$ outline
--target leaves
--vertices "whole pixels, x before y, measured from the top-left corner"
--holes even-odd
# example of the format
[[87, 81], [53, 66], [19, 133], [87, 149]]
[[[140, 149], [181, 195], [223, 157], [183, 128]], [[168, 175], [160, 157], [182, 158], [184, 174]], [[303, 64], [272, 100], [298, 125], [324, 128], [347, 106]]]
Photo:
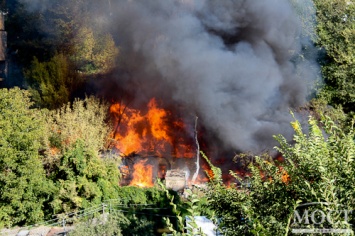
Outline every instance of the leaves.
[[97, 73], [104, 73], [108, 72], [115, 67], [116, 58], [119, 51], [115, 44], [112, 37], [110, 33], [102, 34], [95, 33], [92, 29], [88, 27], [83, 27], [78, 30], [78, 32], [73, 40], [73, 46], [74, 48], [71, 57], [74, 62], [82, 73], [88, 74]]
[[323, 75], [327, 83], [320, 95], [320, 97], [326, 98], [332, 105], [342, 105], [346, 111], [353, 111], [354, 109], [355, 99], [354, 80], [353, 80], [355, 71], [354, 69], [355, 58], [353, 53], [355, 49], [355, 21], [353, 16], [355, 11], [355, 7], [352, 1], [340, 0], [315, 0], [314, 2], [317, 9], [317, 27], [318, 39], [317, 43], [320, 47], [325, 49], [326, 55], [322, 63], [323, 64], [322, 69]]
[[57, 193], [52, 201], [56, 203], [55, 213], [66, 212], [84, 208], [92, 204], [99, 204], [102, 200], [111, 198], [116, 199], [118, 196], [118, 186], [120, 175], [118, 169], [118, 158], [100, 158], [100, 151], [104, 150], [106, 140], [110, 126], [105, 123], [108, 107], [92, 96], [83, 100], [75, 100], [73, 104], [65, 104], [60, 109], [46, 113], [46, 154], [44, 161], [48, 175], [56, 184], [58, 188]]
[[[303, 132], [300, 124], [296, 119], [292, 124], [295, 131], [293, 145], [289, 144], [285, 138], [280, 135], [276, 137], [280, 144], [277, 149], [282, 155], [285, 161], [281, 162], [274, 161], [266, 156], [262, 157], [254, 157], [255, 161], [249, 165], [250, 175], [244, 180], [250, 182], [250, 187], [244, 187], [240, 189], [211, 184], [208, 193], [210, 206], [222, 218], [221, 227], [227, 235], [288, 235], [293, 215], [293, 210], [299, 203], [320, 202], [329, 203], [328, 210], [337, 211], [340, 203], [345, 209], [352, 209], [355, 199], [353, 187], [355, 166], [353, 160], [355, 148], [353, 128], [345, 133], [328, 117], [324, 117], [322, 124], [326, 129], [322, 130], [316, 119], [309, 117], [309, 132]], [[341, 222], [343, 228], [349, 228], [355, 219], [349, 218], [350, 222]], [[327, 227], [332, 228], [332, 224]]]
[[25, 76], [30, 85], [30, 90], [37, 105], [44, 108], [55, 109], [60, 107], [66, 103], [70, 101], [70, 97], [75, 90], [81, 83], [81, 82], [77, 74], [73, 72], [70, 68], [71, 66], [67, 58], [62, 54], [56, 54], [50, 61], [46, 62], [39, 62], [37, 58], [33, 59], [31, 67], [25, 71]]
[[106, 139], [108, 137], [108, 133], [111, 127], [106, 123], [106, 119], [108, 111], [108, 107], [107, 104], [101, 102], [100, 100], [93, 97], [89, 97], [84, 100], [76, 99], [73, 104], [69, 103], [65, 104], [60, 108], [47, 114], [47, 124], [48, 140], [50, 141], [48, 149], [55, 147], [59, 149], [63, 153], [74, 145], [78, 139], [85, 140], [84, 146], [93, 152], [94, 152], [94, 155], [98, 155], [99, 151], [105, 149]]
[[45, 174], [38, 151], [44, 138], [44, 131], [43, 126], [44, 122], [42, 114], [39, 110], [29, 109], [32, 104], [29, 99], [29, 92], [15, 88], [10, 90], [4, 89], [0, 90], [0, 213], [0, 226], [9, 226], [17, 224], [32, 223], [42, 220], [44, 216], [44, 205], [48, 196], [53, 190], [50, 182], [45, 178]]

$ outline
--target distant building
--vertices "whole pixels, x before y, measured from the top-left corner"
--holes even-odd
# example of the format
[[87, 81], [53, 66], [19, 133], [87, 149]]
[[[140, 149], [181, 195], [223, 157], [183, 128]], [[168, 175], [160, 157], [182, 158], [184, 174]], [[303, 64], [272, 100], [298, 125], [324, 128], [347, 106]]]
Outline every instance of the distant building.
[[7, 55], [6, 57], [7, 51], [7, 33], [5, 30], [5, 17], [6, 13], [0, 11], [0, 81], [3, 81], [7, 76]]

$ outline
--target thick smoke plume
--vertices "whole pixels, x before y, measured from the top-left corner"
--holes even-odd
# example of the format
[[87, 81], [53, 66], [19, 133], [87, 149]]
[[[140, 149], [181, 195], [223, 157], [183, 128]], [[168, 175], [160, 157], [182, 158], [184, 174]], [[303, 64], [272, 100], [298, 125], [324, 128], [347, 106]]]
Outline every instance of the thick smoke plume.
[[[312, 10], [311, 0], [220, 0], [216, 1], [200, 0], [128, 0], [112, 1], [108, 0], [106, 13], [121, 51], [120, 71], [125, 71], [125, 76], [117, 74], [117, 83], [128, 91], [134, 92], [136, 99], [143, 100], [153, 96], [163, 98], [165, 102], [182, 104], [189, 110], [192, 121], [195, 115], [200, 117], [199, 121], [229, 148], [244, 151], [248, 150], [259, 151], [274, 146], [272, 135], [281, 133], [289, 138], [292, 133], [289, 123], [292, 118], [289, 114], [289, 110], [304, 104], [309, 93], [309, 83], [317, 77], [319, 69], [316, 65], [312, 46], [303, 30], [301, 18], [303, 5]], [[31, 9], [44, 7], [37, 0]], [[302, 11], [301, 14], [296, 14], [295, 9]], [[306, 29], [312, 31], [312, 26]]]
[[152, 0], [150, 1], [120, 1], [116, 6], [115, 20], [120, 36], [126, 68], [131, 72], [131, 78], [139, 88], [148, 93], [161, 95], [183, 104], [202, 118], [204, 125], [215, 133], [228, 147], [240, 150], [252, 150], [257, 151], [272, 147], [273, 143], [272, 135], [281, 133], [287, 136], [291, 134], [289, 123], [292, 118], [289, 114], [289, 110], [303, 104], [308, 94], [308, 82], [316, 77], [318, 70], [311, 55], [302, 58], [302, 44], [306, 41], [302, 34], [301, 22], [289, 1], [271, 0], [224, 0], [218, 1], [196, 0]]

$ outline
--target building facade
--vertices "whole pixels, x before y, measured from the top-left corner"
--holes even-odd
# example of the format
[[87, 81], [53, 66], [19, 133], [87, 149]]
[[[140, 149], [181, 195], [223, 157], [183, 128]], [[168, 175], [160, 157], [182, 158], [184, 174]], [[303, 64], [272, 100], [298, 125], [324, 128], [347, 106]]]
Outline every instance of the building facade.
[[0, 81], [2, 81], [6, 79], [7, 75], [7, 33], [5, 30], [5, 17], [6, 13], [0, 11]]

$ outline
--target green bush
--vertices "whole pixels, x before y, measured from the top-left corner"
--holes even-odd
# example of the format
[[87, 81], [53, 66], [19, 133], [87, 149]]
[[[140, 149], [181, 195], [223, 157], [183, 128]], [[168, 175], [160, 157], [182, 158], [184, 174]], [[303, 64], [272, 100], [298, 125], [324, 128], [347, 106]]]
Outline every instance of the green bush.
[[[322, 210], [333, 211], [344, 209], [352, 210], [355, 200], [355, 192], [353, 186], [355, 179], [355, 164], [354, 160], [355, 154], [354, 130], [345, 133], [328, 117], [323, 117], [323, 124], [324, 130], [320, 129], [315, 119], [311, 117], [309, 121], [309, 127], [308, 134], [303, 132], [300, 124], [297, 120], [291, 123], [295, 133], [293, 140], [294, 144], [289, 144], [285, 138], [280, 135], [275, 138], [281, 143], [277, 149], [285, 159], [282, 163], [269, 157], [255, 157], [255, 161], [248, 166], [252, 173], [247, 179], [251, 186], [240, 188], [228, 188], [219, 182], [214, 181], [208, 194], [211, 207], [221, 219], [221, 228], [226, 235], [286, 235], [290, 234], [294, 218], [294, 211], [300, 204], [314, 202], [323, 202], [327, 204], [322, 206]], [[345, 229], [350, 228], [354, 221], [353, 217], [349, 215], [348, 222], [339, 220], [332, 223], [326, 222], [319, 226], [326, 228], [340, 228]], [[312, 228], [316, 225], [308, 225]], [[243, 180], [235, 176], [241, 181]]]
[[46, 177], [39, 151], [42, 145], [44, 138], [44, 117], [40, 110], [31, 109], [32, 104], [30, 100], [28, 91], [17, 89], [0, 89], [0, 228], [18, 225], [29, 224], [43, 220], [45, 213], [45, 208], [44, 206], [54, 191], [52, 183]]
[[57, 192], [53, 197], [51, 204], [52, 214], [75, 211], [76, 210], [86, 208], [92, 205], [98, 204], [105, 200], [118, 198], [120, 174], [118, 168], [119, 162], [119, 158], [101, 156], [100, 152], [104, 150], [110, 126], [106, 122], [107, 111], [108, 107], [92, 96], [83, 100], [75, 100], [72, 104], [68, 103], [64, 105], [58, 110], [48, 111], [46, 115], [46, 138], [44, 163], [48, 178], [52, 179], [57, 188]]
[[51, 60], [44, 62], [39, 62], [37, 58], [34, 58], [30, 68], [25, 71], [25, 77], [29, 85], [32, 96], [37, 106], [44, 108], [55, 109], [60, 107], [64, 104], [69, 102], [76, 89], [82, 84], [82, 80], [79, 78], [78, 74], [74, 72], [67, 58], [62, 54], [56, 54]]
[[324, 49], [325, 54], [322, 60], [322, 71], [326, 84], [319, 96], [325, 98], [331, 105], [341, 105], [346, 112], [355, 111], [355, 96], [354, 81], [355, 69], [354, 71], [355, 59], [354, 55], [355, 47], [355, 35], [354, 30], [355, 22], [352, 16], [355, 14], [355, 6], [352, 1], [340, 0], [315, 0], [314, 3], [317, 10], [317, 42], [318, 46]]
[[114, 236], [128, 235], [122, 233], [121, 227], [124, 226], [129, 225], [130, 222], [128, 220], [122, 213], [118, 212], [112, 212], [108, 215], [103, 215], [97, 218], [92, 219], [75, 225], [75, 229], [69, 233], [69, 236], [111, 236], [116, 235]]

